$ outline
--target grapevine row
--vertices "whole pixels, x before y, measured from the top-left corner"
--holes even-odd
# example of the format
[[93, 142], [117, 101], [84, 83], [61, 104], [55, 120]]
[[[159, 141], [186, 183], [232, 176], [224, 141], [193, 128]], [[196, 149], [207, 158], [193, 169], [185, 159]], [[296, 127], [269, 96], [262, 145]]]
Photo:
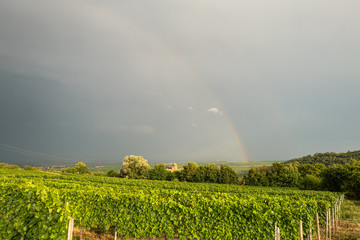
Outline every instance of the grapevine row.
[[1, 192], [0, 203], [1, 225], [0, 238], [7, 239], [64, 239], [66, 235], [67, 221], [71, 218], [75, 219], [75, 224], [87, 228], [100, 227], [104, 229], [116, 226], [118, 234], [124, 238], [158, 238], [166, 236], [167, 239], [269, 239], [273, 237], [273, 231], [275, 223], [281, 228], [281, 235], [290, 239], [295, 239], [299, 236], [298, 221], [303, 220], [304, 229], [308, 229], [317, 212], [321, 214], [320, 218], [325, 220], [325, 212], [329, 207], [334, 205], [339, 195], [335, 193], [292, 190], [288, 189], [245, 187], [235, 185], [203, 184], [133, 180], [122, 179], [116, 180], [105, 178], [71, 176], [37, 173], [28, 174], [0, 171], [0, 186]]

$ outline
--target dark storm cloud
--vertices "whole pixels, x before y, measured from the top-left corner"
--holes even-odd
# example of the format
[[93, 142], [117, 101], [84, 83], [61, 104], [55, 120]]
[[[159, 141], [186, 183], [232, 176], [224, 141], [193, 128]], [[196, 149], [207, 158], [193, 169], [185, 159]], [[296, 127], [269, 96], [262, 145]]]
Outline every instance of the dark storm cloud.
[[[271, 160], [286, 159], [323, 151], [342, 151], [358, 149], [359, 113], [355, 107], [360, 98], [356, 91], [360, 86], [360, 58], [360, 21], [358, 11], [360, 5], [358, 1], [240, 1], [202, 1], [198, 2], [140, 1], [121, 2], [115, 1], [71, 1], [51, 2], [39, 0], [23, 1], [0, 1], [0, 143], [34, 151], [75, 160], [118, 161], [128, 154], [140, 154], [151, 161], [244, 160], [235, 138], [240, 137], [250, 160]], [[1, 157], [9, 158], [9, 152], [0, 148]], [[12, 157], [27, 157], [20, 154]]]

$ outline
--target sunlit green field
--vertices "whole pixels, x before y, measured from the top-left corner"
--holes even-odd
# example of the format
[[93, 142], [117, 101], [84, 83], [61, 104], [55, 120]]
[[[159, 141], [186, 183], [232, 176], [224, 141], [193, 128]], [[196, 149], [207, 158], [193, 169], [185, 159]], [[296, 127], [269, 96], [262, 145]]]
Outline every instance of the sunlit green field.
[[112, 233], [116, 231], [120, 239], [185, 239], [274, 239], [273, 231], [275, 224], [280, 227], [282, 239], [295, 239], [299, 234], [298, 221], [302, 219], [306, 235], [310, 227], [315, 232], [314, 225], [310, 226], [310, 222], [315, 222], [315, 212], [320, 213], [320, 223], [324, 223], [326, 210], [338, 203], [340, 194], [327, 192], [304, 191], [284, 188], [254, 187], [228, 184], [193, 183], [173, 181], [163, 181], [101, 177], [92, 175], [48, 173], [22, 170], [0, 170], [0, 212], [2, 216], [0, 220], [0, 239], [64, 239], [67, 235], [69, 219], [74, 219], [75, 226], [87, 229], [99, 229], [103, 232]]

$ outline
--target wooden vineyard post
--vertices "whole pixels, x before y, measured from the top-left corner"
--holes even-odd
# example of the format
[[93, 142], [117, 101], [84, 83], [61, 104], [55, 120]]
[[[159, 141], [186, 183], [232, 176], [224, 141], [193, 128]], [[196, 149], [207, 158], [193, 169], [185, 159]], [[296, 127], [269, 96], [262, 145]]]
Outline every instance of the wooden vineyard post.
[[341, 225], [341, 204], [342, 204], [344, 200], [344, 196], [343, 194], [340, 198], [339, 211], [339, 225]]
[[328, 223], [329, 227], [329, 240], [331, 240], [332, 226], [331, 212], [331, 208], [330, 208], [328, 213], [329, 217], [329, 225]]
[[332, 212], [332, 219], [333, 227], [332, 225], [333, 229], [333, 231], [334, 233], [336, 228], [335, 221], [335, 207], [334, 207], [330, 210], [332, 210], [331, 214]]
[[73, 234], [74, 219], [72, 218], [70, 218], [68, 228], [68, 236], [67, 240], [72, 240]]
[[303, 240], [303, 231], [302, 220], [300, 220], [299, 224], [300, 236], [300, 240]]
[[340, 225], [340, 220], [339, 216], [340, 206], [340, 202], [337, 206], [335, 214], [336, 214], [337, 224], [339, 228]]
[[312, 224], [311, 226], [311, 222], [310, 220], [309, 227], [309, 231], [307, 239], [312, 240], [312, 232], [311, 228]]
[[325, 240], [328, 240], [328, 232], [329, 228], [328, 221], [328, 210], [326, 213], [326, 225], [325, 236]]
[[277, 223], [275, 223], [275, 232], [274, 230], [275, 236], [275, 240], [280, 240], [280, 229], [281, 228], [277, 227]]
[[340, 204], [339, 202], [337, 209], [336, 215], [338, 222], [338, 227], [340, 227], [340, 218], [339, 214], [340, 210]]
[[343, 202], [340, 202], [339, 209], [338, 208], [339, 212], [338, 210], [339, 225], [341, 225], [341, 203]]
[[318, 212], [316, 212], [316, 217], [317, 231], [317, 240], [320, 240], [321, 239], [320, 234], [319, 218]]
[[335, 216], [335, 229], [337, 229], [338, 225], [338, 213], [337, 215], [338, 210], [338, 206], [336, 203], [335, 208], [335, 214], [334, 212]]
[[334, 230], [333, 228], [334, 232], [337, 228], [337, 223], [336, 208], [336, 204], [333, 209], [333, 213], [334, 225]]
[[114, 240], [117, 240], [117, 226], [115, 226], [115, 233], [114, 236], [115, 234]]

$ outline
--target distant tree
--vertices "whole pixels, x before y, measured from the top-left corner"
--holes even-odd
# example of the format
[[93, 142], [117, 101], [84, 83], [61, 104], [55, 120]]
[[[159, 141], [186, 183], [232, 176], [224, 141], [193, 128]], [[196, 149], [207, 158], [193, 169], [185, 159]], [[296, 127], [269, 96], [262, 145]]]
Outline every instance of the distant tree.
[[154, 180], [166, 180], [168, 173], [164, 164], [156, 164], [153, 169], [150, 169], [148, 174], [148, 178]]
[[[174, 171], [176, 172], [172, 172], [172, 176], [173, 175], [171, 180], [174, 181], [185, 181], [183, 180], [182, 179], [183, 176], [182, 171]], [[168, 179], [170, 177], [172, 177], [168, 175]]]
[[188, 164], [184, 166], [182, 171], [181, 172], [182, 177], [181, 178], [180, 180], [184, 181], [193, 182], [195, 180], [194, 178], [196, 171], [199, 165], [193, 162], [189, 162]]
[[300, 158], [296, 158], [286, 162], [285, 163], [293, 162], [296, 161], [302, 164], [311, 164], [320, 163], [325, 165], [326, 166], [331, 166], [335, 164], [339, 164], [344, 165], [351, 162], [351, 159], [360, 160], [360, 151], [349, 151], [345, 153], [325, 152], [327, 153], [315, 153], [313, 156], [309, 155]]
[[238, 183], [241, 185], [245, 185], [246, 183], [244, 178], [242, 177], [238, 177]]
[[348, 178], [349, 177], [347, 169], [342, 165], [338, 164], [329, 167], [322, 172], [323, 182], [323, 187], [328, 190], [331, 191], [341, 192], [343, 189], [344, 183]]
[[60, 172], [65, 173], [77, 173], [76, 168], [65, 168], [60, 170], [62, 171]]
[[231, 183], [229, 184], [237, 183], [237, 176], [235, 171], [230, 167], [226, 165], [222, 164], [221, 164], [220, 168], [219, 177], [219, 183]]
[[90, 169], [86, 166], [87, 165], [81, 162], [80, 162], [75, 165], [75, 168], [66, 168], [61, 170], [62, 173], [72, 173], [85, 174], [89, 174], [91, 173]]
[[105, 176], [105, 173], [101, 171], [98, 171], [91, 173], [95, 176]]
[[298, 166], [298, 170], [301, 176], [304, 177], [307, 175], [311, 175], [319, 177], [324, 169], [326, 169], [326, 166], [323, 164], [317, 163], [315, 164], [303, 164]]
[[211, 182], [215, 183], [218, 182], [220, 173], [218, 167], [214, 164], [209, 164], [205, 166], [201, 166], [197, 167], [197, 168], [194, 175], [193, 176], [193, 181], [196, 182]]
[[120, 177], [120, 174], [114, 171], [114, 170], [111, 170], [107, 171], [106, 175], [110, 177]]
[[36, 171], [41, 171], [40, 167], [38, 167], [26, 166], [26, 168], [25, 166], [23, 170]]
[[346, 192], [347, 196], [350, 198], [356, 199], [360, 199], [360, 161], [354, 161], [350, 164], [346, 164], [345, 166], [346, 172], [346, 178], [343, 183], [342, 190]]
[[[360, 199], [360, 160], [356, 160], [360, 157], [360, 151], [350, 152], [337, 154], [332, 152], [330, 153], [317, 153], [312, 156], [308, 156], [298, 159], [302, 160], [303, 164], [292, 160], [285, 164], [275, 163], [270, 167], [252, 168], [244, 178], [245, 184], [249, 185], [289, 187], [297, 187], [301, 189], [316, 190], [326, 190], [338, 192], [345, 192], [348, 198]], [[318, 163], [322, 161], [327, 162], [328, 166]], [[336, 162], [341, 162], [341, 164], [333, 164]]]
[[306, 175], [302, 177], [301, 177], [299, 181], [299, 189], [306, 190], [321, 190], [322, 186], [322, 178], [319, 177], [314, 175]]
[[90, 174], [91, 172], [89, 168], [82, 162], [80, 162], [76, 164], [75, 167], [77, 173], [82, 174]]
[[220, 171], [216, 165], [214, 164], [208, 164], [205, 168], [206, 173], [205, 176], [205, 180], [206, 182], [215, 183], [219, 181]]
[[269, 171], [270, 167], [268, 166], [263, 166], [261, 167], [251, 168], [248, 173], [248, 174], [244, 176], [244, 180], [246, 185], [259, 186], [269, 186], [270, 184], [269, 177], [268, 179], [267, 172]]
[[123, 160], [123, 165], [122, 174], [127, 178], [146, 178], [148, 173], [149, 168], [150, 170], [150, 166], [147, 161], [147, 160], [142, 157], [144, 156], [139, 156], [129, 155], [131, 156], [126, 156]]
[[197, 167], [193, 176], [192, 177], [191, 181], [196, 182], [205, 182], [206, 180], [206, 167], [204, 166], [201, 166]]
[[119, 177], [121, 178], [125, 178], [128, 176], [124, 173], [124, 169], [120, 169], [118, 175], [119, 173]]
[[299, 179], [300, 175], [297, 167], [297, 163], [282, 164], [275, 162], [271, 167], [269, 172], [267, 172], [267, 175], [269, 179], [270, 183], [271, 186], [288, 187], [296, 187], [298, 184]]
[[11, 169], [20, 170], [21, 168], [19, 166], [5, 163], [0, 163], [0, 169]]
[[357, 168], [352, 171], [351, 170], [348, 180], [344, 182], [344, 186], [343, 189], [347, 192], [347, 196], [351, 198], [358, 199], [360, 199], [360, 167]]
[[174, 181], [175, 179], [178, 180], [177, 175], [177, 174], [181, 172], [179, 171], [172, 172], [168, 171], [166, 176], [166, 180], [169, 181]]

